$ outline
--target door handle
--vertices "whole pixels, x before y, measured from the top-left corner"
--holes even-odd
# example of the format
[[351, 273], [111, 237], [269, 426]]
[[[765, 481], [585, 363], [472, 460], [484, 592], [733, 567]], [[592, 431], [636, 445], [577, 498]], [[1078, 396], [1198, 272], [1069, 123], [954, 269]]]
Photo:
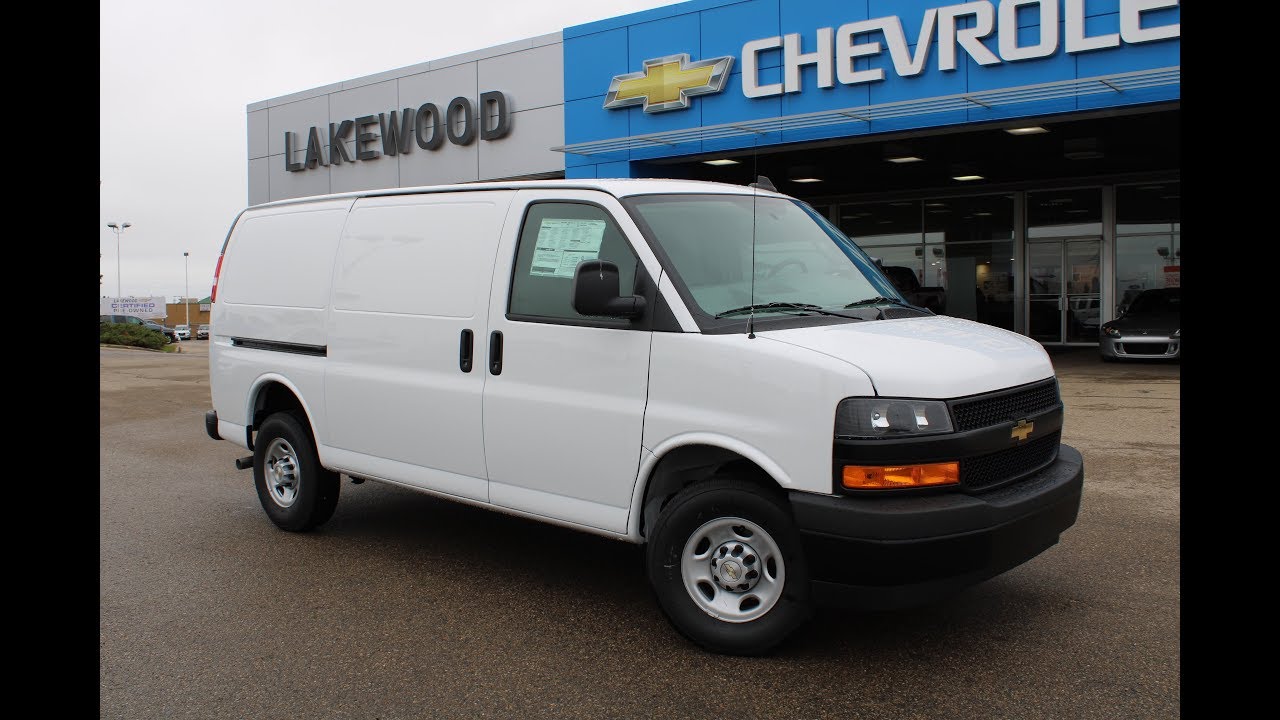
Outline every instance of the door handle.
[[502, 371], [502, 365], [503, 343], [502, 332], [498, 331], [493, 331], [490, 336], [489, 355], [489, 369], [492, 375], [500, 375]]
[[459, 363], [460, 370], [465, 373], [471, 372], [473, 364], [473, 354], [474, 334], [471, 329], [463, 329], [460, 336]]

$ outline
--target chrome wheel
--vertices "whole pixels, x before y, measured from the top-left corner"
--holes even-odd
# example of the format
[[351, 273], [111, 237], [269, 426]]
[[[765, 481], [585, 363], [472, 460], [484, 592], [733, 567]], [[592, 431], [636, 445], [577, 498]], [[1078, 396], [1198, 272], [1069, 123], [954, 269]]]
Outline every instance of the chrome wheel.
[[759, 525], [739, 517], [723, 517], [706, 522], [690, 535], [684, 546], [681, 558], [681, 572], [685, 588], [698, 607], [712, 617], [728, 622], [739, 623], [752, 621], [768, 613], [780, 598], [785, 578], [784, 564], [780, 548], [771, 536]]
[[291, 445], [282, 438], [274, 438], [267, 448], [263, 465], [263, 471], [267, 489], [272, 500], [281, 507], [286, 508], [291, 506], [297, 498], [300, 472], [297, 456]]

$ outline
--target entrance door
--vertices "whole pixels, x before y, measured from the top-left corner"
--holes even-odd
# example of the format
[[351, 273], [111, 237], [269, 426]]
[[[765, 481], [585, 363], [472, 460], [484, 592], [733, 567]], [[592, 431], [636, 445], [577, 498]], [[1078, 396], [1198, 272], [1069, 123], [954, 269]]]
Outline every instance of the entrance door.
[[1100, 317], [1100, 262], [1101, 238], [1087, 238], [1028, 242], [1028, 335], [1036, 340], [1048, 344], [1081, 343], [1097, 343]]

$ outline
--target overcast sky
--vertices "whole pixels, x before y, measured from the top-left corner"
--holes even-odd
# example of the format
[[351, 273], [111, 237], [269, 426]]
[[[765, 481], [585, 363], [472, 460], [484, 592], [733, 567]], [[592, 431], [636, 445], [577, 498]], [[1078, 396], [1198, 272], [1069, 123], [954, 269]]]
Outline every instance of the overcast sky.
[[100, 4], [100, 242], [102, 283], [99, 296], [117, 294], [117, 236], [106, 223], [130, 222], [119, 241], [121, 290], [127, 295], [180, 296], [184, 294], [184, 251], [189, 251], [189, 295], [202, 298], [209, 294], [218, 252], [235, 215], [247, 205], [246, 105], [257, 101], [560, 30], [564, 27], [670, 4], [675, 0], [487, 0], [479, 3], [437, 0], [379, 0], [369, 3], [332, 0], [220, 0], [214, 4], [164, 0], [106, 0]]

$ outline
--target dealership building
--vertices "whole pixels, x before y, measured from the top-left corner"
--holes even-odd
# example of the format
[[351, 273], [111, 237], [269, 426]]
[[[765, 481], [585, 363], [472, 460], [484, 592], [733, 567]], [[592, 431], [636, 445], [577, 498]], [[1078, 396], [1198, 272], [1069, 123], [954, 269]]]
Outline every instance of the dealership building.
[[1096, 344], [1099, 327], [1142, 290], [1180, 285], [1180, 10], [1178, 0], [985, 0], [949, 5], [937, 0], [692, 0], [254, 103], [247, 107], [249, 203], [356, 190], [496, 180], [556, 178], [686, 178], [745, 184], [764, 174], [781, 191], [809, 202], [887, 267], [898, 282], [938, 299], [940, 312], [1011, 329], [1047, 344]]

